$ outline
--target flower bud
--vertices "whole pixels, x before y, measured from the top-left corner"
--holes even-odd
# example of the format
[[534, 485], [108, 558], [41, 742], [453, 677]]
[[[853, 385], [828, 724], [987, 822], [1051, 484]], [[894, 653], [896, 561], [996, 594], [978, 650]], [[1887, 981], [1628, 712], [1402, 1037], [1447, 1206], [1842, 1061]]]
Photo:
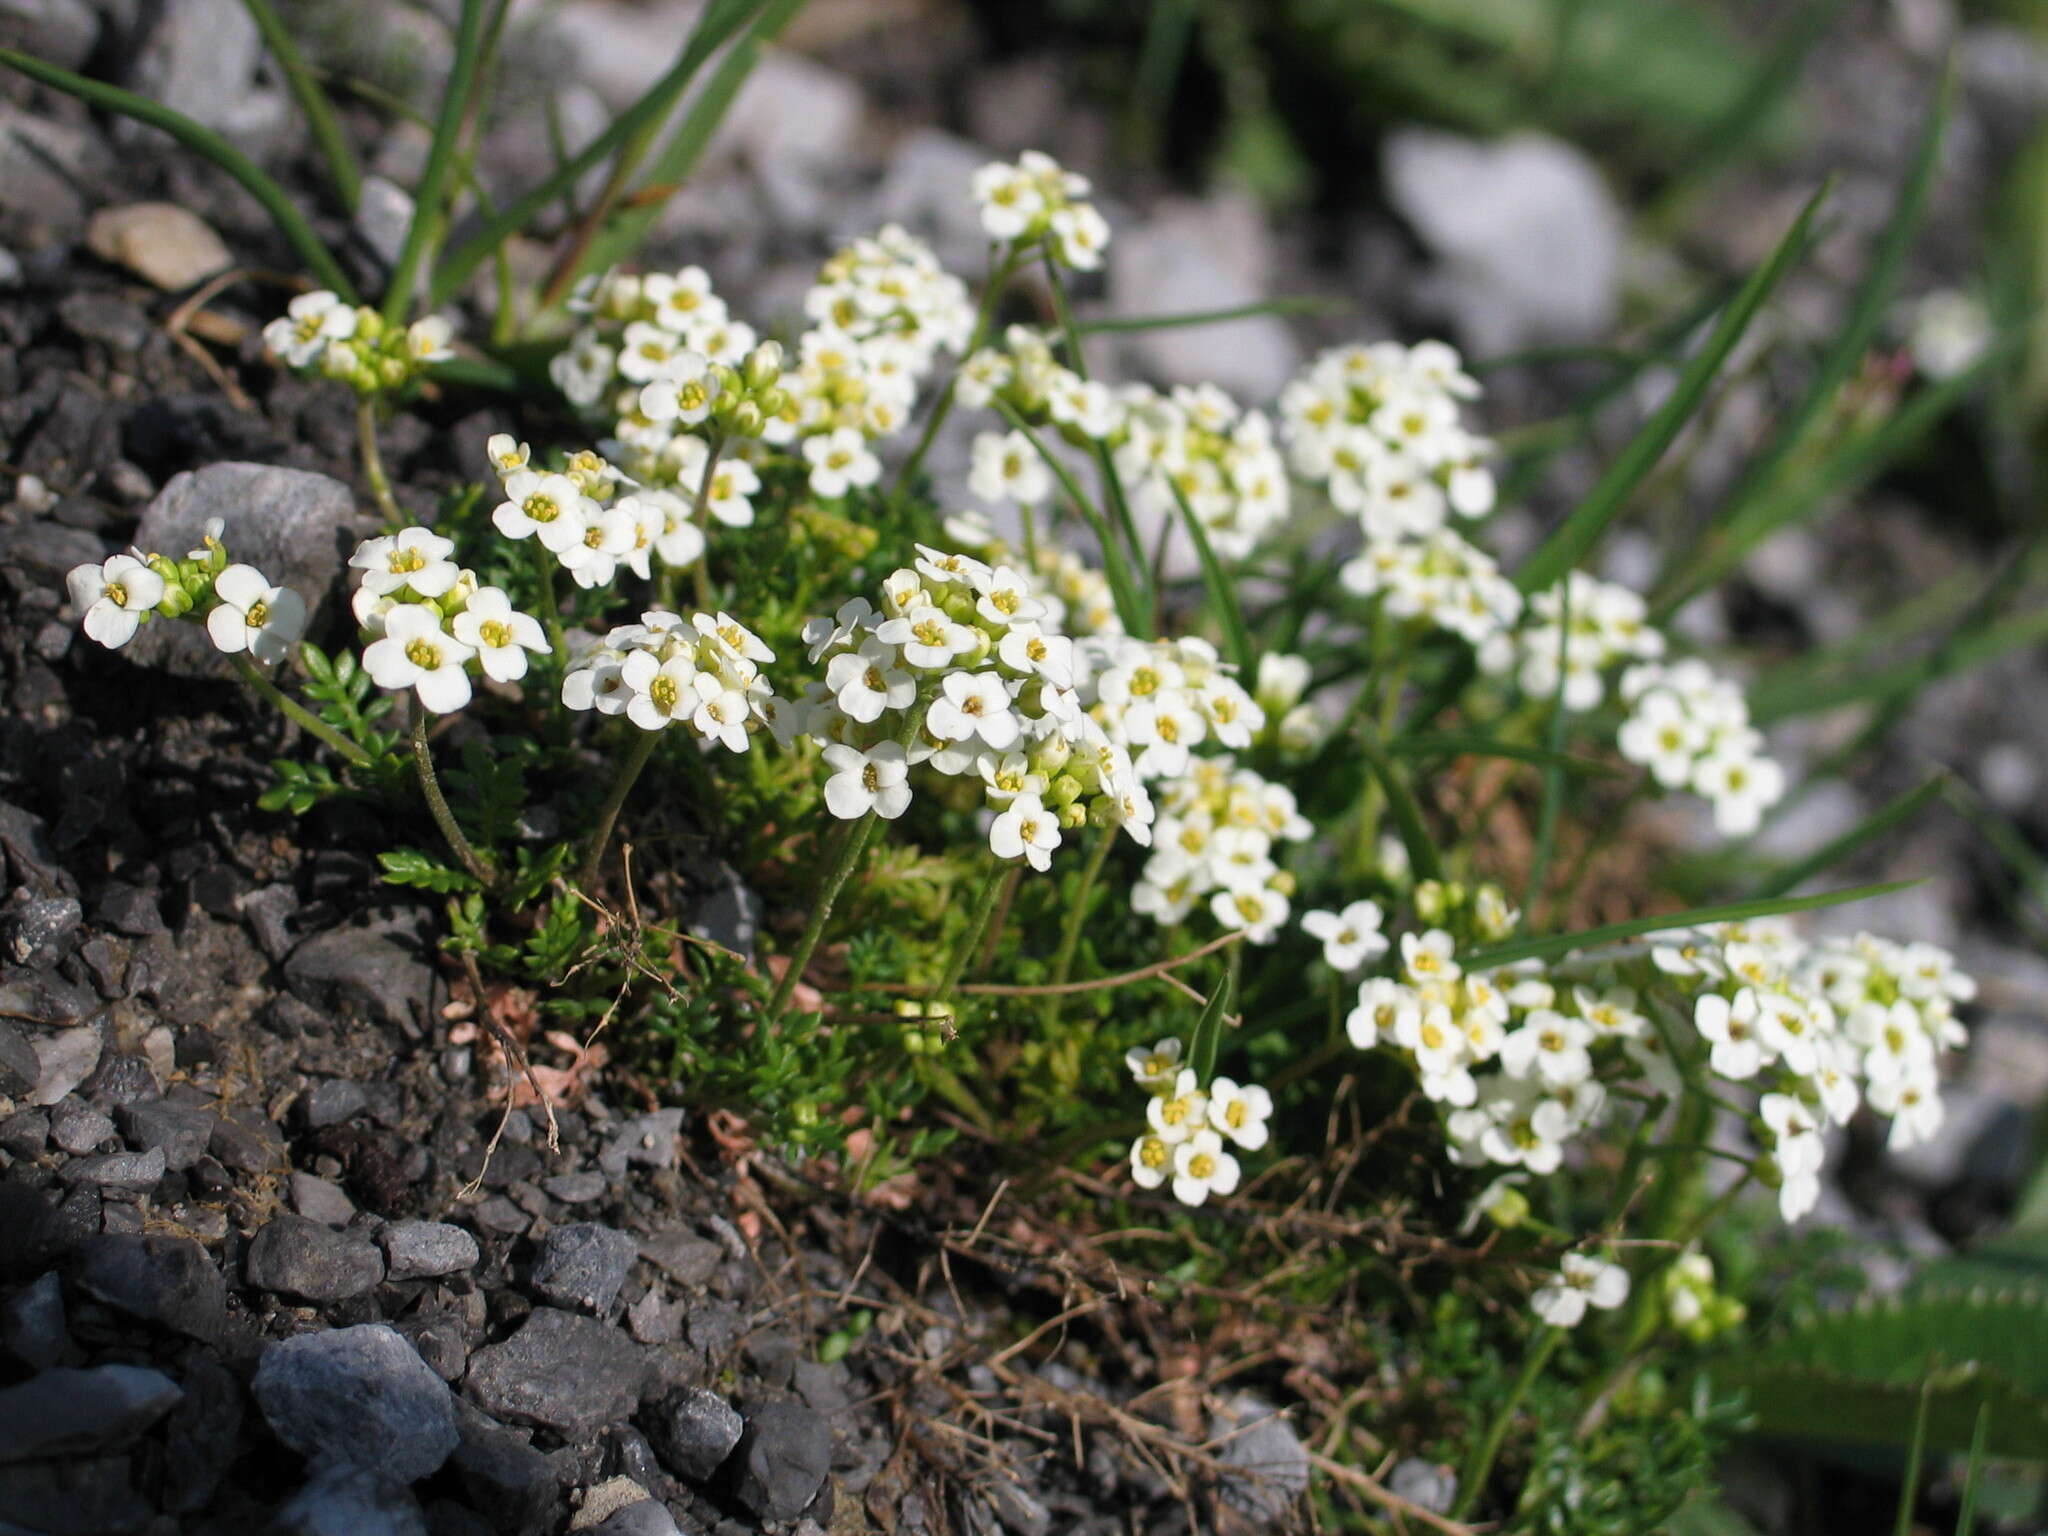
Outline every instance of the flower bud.
[[1485, 1215], [1497, 1227], [1511, 1230], [1525, 1224], [1531, 1213], [1530, 1202], [1525, 1194], [1516, 1186], [1506, 1185], [1486, 1209]]
[[1084, 793], [1084, 786], [1076, 776], [1070, 773], [1061, 773], [1049, 783], [1044, 799], [1049, 806], [1063, 808], [1075, 801]]
[[731, 430], [737, 436], [750, 439], [759, 437], [765, 427], [765, 420], [760, 407], [751, 399], [741, 401], [731, 412]]
[[778, 388], [767, 388], [757, 393], [755, 399], [765, 417], [772, 418], [784, 418], [794, 403], [793, 397], [785, 390]]
[[782, 372], [783, 350], [779, 342], [769, 340], [757, 345], [744, 361], [743, 376], [746, 388], [751, 391], [763, 391], [776, 383]]
[[1076, 831], [1088, 824], [1090, 806], [1077, 799], [1062, 808], [1059, 814], [1060, 827], [1064, 831]]

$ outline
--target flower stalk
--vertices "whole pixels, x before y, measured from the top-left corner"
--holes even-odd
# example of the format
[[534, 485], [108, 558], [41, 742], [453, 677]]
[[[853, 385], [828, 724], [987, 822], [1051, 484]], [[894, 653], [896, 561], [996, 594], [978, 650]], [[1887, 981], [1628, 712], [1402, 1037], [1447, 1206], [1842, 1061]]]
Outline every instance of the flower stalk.
[[383, 462], [378, 440], [376, 396], [366, 394], [357, 403], [357, 432], [361, 467], [373, 498], [391, 528], [405, 525], [406, 517], [397, 501]]
[[428, 712], [416, 706], [413, 711], [412, 752], [418, 777], [431, 814], [444, 839], [466, 872], [487, 888], [495, 883], [496, 875], [491, 863], [476, 850], [462, 831], [442, 790], [433, 764], [428, 731]]
[[598, 815], [578, 872], [578, 884], [588, 886], [594, 882], [623, 805], [651, 757], [662, 733], [642, 730], [637, 737], [620, 766]]
[[367, 752], [283, 691], [252, 662], [246, 654], [237, 654], [232, 659], [239, 674], [248, 685], [298, 725], [357, 767], [368, 767], [372, 760]]

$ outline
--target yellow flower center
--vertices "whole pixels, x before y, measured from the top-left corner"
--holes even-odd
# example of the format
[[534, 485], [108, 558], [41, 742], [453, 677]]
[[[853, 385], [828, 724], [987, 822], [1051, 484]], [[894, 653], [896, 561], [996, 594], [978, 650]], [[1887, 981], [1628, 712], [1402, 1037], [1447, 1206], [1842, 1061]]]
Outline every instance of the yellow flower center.
[[442, 653], [439, 647], [425, 637], [413, 639], [406, 647], [404, 653], [407, 659], [420, 669], [430, 671], [438, 669], [442, 664]]

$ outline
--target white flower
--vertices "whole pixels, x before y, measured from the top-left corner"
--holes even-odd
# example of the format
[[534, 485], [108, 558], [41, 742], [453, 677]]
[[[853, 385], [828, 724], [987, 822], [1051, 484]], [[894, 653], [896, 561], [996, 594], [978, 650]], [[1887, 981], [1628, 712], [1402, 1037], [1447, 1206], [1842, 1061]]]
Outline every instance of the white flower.
[[1038, 506], [1052, 493], [1052, 472], [1023, 432], [1013, 431], [1009, 433], [983, 432], [974, 439], [969, 486], [974, 495], [989, 502], [1010, 502], [1025, 506]]
[[636, 649], [627, 654], [619, 665], [619, 680], [629, 695], [624, 710], [631, 721], [645, 731], [661, 730], [677, 721], [691, 720], [702, 701], [698, 670], [688, 655], [676, 655], [665, 660], [652, 650]]
[[381, 596], [407, 587], [418, 596], [432, 598], [446, 594], [460, 577], [460, 567], [448, 557], [455, 549], [452, 541], [421, 527], [409, 527], [394, 535], [374, 537], [362, 542], [349, 560], [350, 567], [361, 571], [360, 586]]
[[702, 691], [701, 701], [691, 720], [693, 729], [708, 740], [717, 741], [735, 754], [749, 751], [749, 737], [746, 727], [752, 713], [747, 695], [739, 689], [714, 687]]
[[528, 668], [528, 653], [545, 654], [552, 650], [538, 619], [513, 608], [508, 594], [496, 587], [481, 587], [469, 596], [463, 611], [455, 616], [449, 626], [456, 638], [475, 649], [481, 670], [494, 681], [511, 682], [523, 678]]
[[1021, 794], [991, 824], [989, 838], [990, 848], [998, 858], [1009, 859], [1023, 856], [1036, 871], [1049, 869], [1051, 854], [1062, 842], [1057, 815], [1045, 807], [1037, 795]]
[[452, 346], [453, 326], [449, 320], [440, 316], [427, 316], [411, 324], [406, 331], [407, 352], [415, 364], [431, 364], [453, 360], [455, 353]]
[[1533, 1076], [1552, 1088], [1565, 1087], [1585, 1081], [1592, 1075], [1592, 1062], [1587, 1046], [1593, 1032], [1586, 1022], [1548, 1009], [1539, 1009], [1529, 1014], [1524, 1024], [1504, 1038], [1499, 1051], [1503, 1067], [1510, 1076], [1521, 1080]]
[[307, 611], [304, 599], [292, 589], [271, 584], [256, 568], [239, 563], [226, 566], [214, 580], [214, 593], [221, 603], [207, 615], [206, 627], [217, 648], [226, 654], [249, 653], [256, 661], [269, 665], [284, 661], [305, 629]]
[[329, 291], [321, 290], [296, 296], [287, 306], [287, 315], [267, 324], [262, 335], [269, 350], [292, 368], [305, 368], [315, 363], [329, 341], [353, 336], [359, 322], [359, 311]]
[[871, 486], [880, 478], [880, 460], [866, 447], [866, 441], [855, 428], [841, 427], [826, 435], [815, 436], [804, 440], [802, 451], [810, 466], [809, 483], [812, 493], [825, 498], [843, 497], [853, 488]]
[[1001, 163], [991, 163], [976, 170], [970, 183], [972, 196], [979, 208], [983, 227], [992, 238], [1005, 241], [1013, 240], [1026, 233], [1044, 208], [1046, 198], [1033, 179], [1018, 167]]
[[1372, 978], [1360, 984], [1356, 1005], [1347, 1018], [1347, 1035], [1356, 1048], [1363, 1050], [1371, 1049], [1383, 1041], [1397, 1041], [1404, 1031], [1411, 1033], [1420, 1022], [1420, 999], [1413, 989], [1389, 978]]
[[1140, 1085], [1156, 1092], [1170, 1090], [1177, 1077], [1183, 1052], [1183, 1043], [1178, 1037], [1165, 1037], [1150, 1048], [1134, 1047], [1125, 1053], [1125, 1064]]
[[1239, 1163], [1225, 1148], [1217, 1131], [1204, 1127], [1174, 1148], [1173, 1163], [1175, 1176], [1172, 1187], [1175, 1198], [1190, 1206], [1201, 1206], [1212, 1192], [1227, 1196], [1237, 1188], [1240, 1177]]
[[558, 555], [583, 540], [589, 502], [574, 482], [564, 475], [523, 470], [506, 477], [504, 488], [508, 499], [493, 511], [493, 524], [502, 535], [515, 540], [536, 537], [543, 546]]
[[1628, 1272], [1619, 1266], [1578, 1254], [1564, 1255], [1559, 1279], [1539, 1289], [1532, 1299], [1533, 1309], [1545, 1323], [1558, 1328], [1574, 1328], [1584, 1317], [1588, 1306], [1611, 1311], [1626, 1301], [1630, 1287]]
[[835, 770], [825, 783], [824, 796], [828, 810], [839, 819], [855, 820], [872, 810], [886, 821], [899, 817], [910, 803], [911, 793], [907, 783], [908, 768], [904, 749], [892, 740], [863, 751], [844, 745], [827, 745], [822, 752], [825, 762]]
[[1446, 930], [1432, 929], [1422, 934], [1408, 933], [1401, 934], [1400, 947], [1404, 971], [1409, 981], [1417, 985], [1433, 982], [1448, 982], [1457, 980], [1463, 972], [1454, 958], [1455, 942]]
[[826, 687], [832, 691], [839, 709], [855, 722], [869, 723], [879, 718], [885, 709], [902, 709], [912, 704], [918, 688], [912, 675], [896, 666], [896, 648], [871, 637], [855, 652], [844, 653], [831, 659], [826, 672]]
[[1269, 1138], [1268, 1122], [1274, 1109], [1269, 1091], [1258, 1085], [1239, 1085], [1228, 1077], [1217, 1077], [1211, 1082], [1208, 1093], [1207, 1117], [1209, 1125], [1247, 1150], [1257, 1150], [1265, 1146]]
[[1757, 995], [1752, 988], [1742, 988], [1733, 1002], [1718, 993], [1706, 993], [1695, 1001], [1694, 1022], [1699, 1034], [1712, 1045], [1708, 1064], [1715, 1073], [1736, 1082], [1754, 1077], [1764, 1065], [1764, 1050], [1756, 1035]]
[[955, 657], [973, 650], [985, 642], [975, 629], [951, 619], [943, 610], [925, 602], [896, 618], [888, 620], [875, 628], [875, 638], [901, 648], [903, 660], [912, 666], [929, 670], [950, 666]]
[[1167, 1142], [1155, 1134], [1147, 1133], [1137, 1138], [1132, 1145], [1129, 1156], [1133, 1180], [1141, 1189], [1150, 1190], [1158, 1188], [1171, 1173], [1173, 1160], [1172, 1149]]
[[1170, 1144], [1178, 1144], [1206, 1125], [1207, 1099], [1191, 1069], [1182, 1068], [1171, 1075], [1171, 1081], [1163, 1086], [1154, 1086], [1154, 1096], [1147, 1106], [1147, 1120], [1154, 1132]]
[[424, 708], [436, 713], [451, 713], [467, 705], [473, 692], [465, 666], [474, 653], [471, 647], [445, 633], [438, 610], [422, 604], [397, 604], [384, 615], [384, 636], [364, 648], [363, 665], [377, 686], [394, 692], [412, 687]]
[[1090, 203], [1076, 203], [1055, 212], [1049, 222], [1054, 253], [1062, 264], [1080, 270], [1093, 270], [1099, 267], [1110, 238], [1110, 230], [1106, 221]]
[[1243, 930], [1248, 941], [1255, 944], [1269, 944], [1284, 925], [1289, 911], [1288, 899], [1279, 891], [1263, 888], [1218, 891], [1211, 900], [1211, 913], [1224, 928]]
[[1315, 909], [1304, 914], [1299, 922], [1303, 930], [1323, 943], [1325, 960], [1335, 972], [1348, 973], [1357, 970], [1386, 951], [1390, 942], [1381, 931], [1384, 916], [1378, 904], [1369, 899], [1349, 903], [1340, 913]]
[[82, 627], [89, 637], [109, 649], [118, 649], [134, 636], [144, 613], [156, 607], [165, 597], [166, 581], [134, 555], [117, 554], [98, 565], [82, 564], [69, 571], [66, 584], [73, 606], [82, 612]]
[[486, 455], [495, 472], [504, 477], [525, 469], [530, 461], [531, 453], [530, 446], [507, 433], [496, 433], [487, 440]]
[[944, 742], [977, 739], [990, 748], [1000, 752], [1016, 742], [1021, 732], [1021, 724], [1011, 705], [1007, 688], [997, 674], [952, 672], [943, 679], [940, 696], [933, 700], [924, 722], [932, 734]]
[[1740, 746], [1717, 752], [1700, 762], [1694, 770], [1693, 788], [1713, 803], [1716, 828], [1727, 836], [1745, 836], [1759, 828], [1763, 813], [1783, 795], [1784, 773], [1778, 764]]

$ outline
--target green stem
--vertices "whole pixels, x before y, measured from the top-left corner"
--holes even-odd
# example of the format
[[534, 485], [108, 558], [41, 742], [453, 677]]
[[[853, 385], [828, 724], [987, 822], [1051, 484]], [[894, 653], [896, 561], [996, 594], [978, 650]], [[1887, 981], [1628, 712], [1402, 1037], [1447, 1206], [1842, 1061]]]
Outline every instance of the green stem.
[[433, 764], [428, 734], [428, 713], [415, 702], [413, 708], [412, 751], [418, 777], [430, 811], [444, 839], [463, 867], [471, 876], [487, 887], [495, 883], [495, 873], [488, 860], [475, 849], [460, 828], [440, 786]]
[[712, 439], [704, 469], [694, 499], [691, 519], [703, 537], [704, 547], [691, 568], [696, 600], [701, 610], [714, 611], [717, 605], [708, 572], [708, 502], [710, 490], [725, 443], [724, 438]]
[[641, 731], [619, 769], [607, 797], [600, 810], [578, 876], [578, 884], [588, 886], [595, 881], [603, 855], [625, 801], [652, 755], [662, 733], [658, 731]]
[[564, 627], [562, 623], [554, 576], [555, 562], [552, 553], [535, 538], [533, 542], [541, 617], [555, 657], [564, 665], [568, 660]]
[[361, 177], [359, 166], [324, 91], [307, 67], [290, 36], [268, 0], [242, 0], [286, 78], [288, 87], [305, 117], [310, 132], [325, 161], [345, 211], [354, 214], [360, 201]]
[[[1099, 829], [1080, 874], [1079, 882], [1066, 914], [1051, 980], [1054, 985], [1064, 985], [1069, 979], [1093, 889], [1119, 833], [1119, 828], [1112, 824]], [[1049, 1030], [1056, 1022], [1062, 999], [1060, 993], [1046, 996], [1041, 1005], [1041, 1026]]]
[[394, 528], [403, 526], [408, 519], [396, 499], [383, 462], [378, 440], [375, 396], [366, 395], [359, 399], [357, 413], [357, 434], [362, 469], [374, 500], [389, 524]]
[[[992, 251], [990, 278], [985, 288], [970, 337], [961, 357], [962, 364], [984, 345], [992, 325], [1001, 294], [1018, 263], [1018, 256], [1006, 246], [999, 261]], [[891, 503], [900, 500], [916, 474], [953, 406], [958, 380], [957, 364], [934, 406], [919, 440], [897, 476], [889, 495]]]
[[458, 158], [459, 144], [468, 116], [483, 50], [484, 0], [463, 0], [457, 32], [455, 57], [428, 158], [417, 188], [413, 214], [382, 305], [383, 319], [392, 326], [402, 326], [410, 312], [416, 280], [423, 262], [431, 269], [431, 255], [442, 227], [447, 184]]
[[1564, 1336], [1564, 1330], [1544, 1325], [1527, 1354], [1522, 1368], [1511, 1388], [1496, 1410], [1482, 1438], [1474, 1444], [1460, 1472], [1457, 1498], [1449, 1516], [1454, 1521], [1462, 1521], [1479, 1499], [1512, 1421], [1528, 1391]]
[[940, 982], [926, 994], [927, 1003], [949, 996], [961, 980], [969, 962], [978, 947], [992, 915], [1007, 871], [1003, 861], [991, 856], [989, 870], [976, 897], [968, 928], [961, 935]]
[[372, 761], [370, 755], [355, 743], [286, 694], [243, 653], [232, 657], [239, 673], [245, 682], [300, 727], [313, 735], [356, 767], [368, 767]]

